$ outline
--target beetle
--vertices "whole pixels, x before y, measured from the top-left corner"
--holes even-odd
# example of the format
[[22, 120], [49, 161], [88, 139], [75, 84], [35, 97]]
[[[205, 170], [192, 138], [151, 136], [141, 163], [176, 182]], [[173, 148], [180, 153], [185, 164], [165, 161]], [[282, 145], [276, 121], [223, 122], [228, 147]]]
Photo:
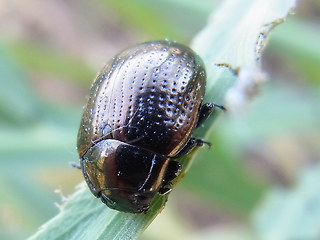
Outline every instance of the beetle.
[[175, 159], [179, 156], [189, 153], [194, 147], [210, 143], [192, 137], [193, 130], [200, 125], [216, 107], [223, 109], [223, 107], [212, 103], [202, 104], [205, 88], [206, 75], [203, 61], [190, 48], [181, 44], [169, 41], [153, 41], [136, 45], [121, 52], [108, 62], [97, 76], [90, 90], [88, 101], [84, 109], [77, 140], [77, 148], [80, 159], [80, 165], [85, 179], [92, 193], [110, 208], [120, 211], [135, 213], [147, 212], [152, 198], [157, 194], [167, 194], [171, 189], [171, 181], [179, 175], [183, 166]]

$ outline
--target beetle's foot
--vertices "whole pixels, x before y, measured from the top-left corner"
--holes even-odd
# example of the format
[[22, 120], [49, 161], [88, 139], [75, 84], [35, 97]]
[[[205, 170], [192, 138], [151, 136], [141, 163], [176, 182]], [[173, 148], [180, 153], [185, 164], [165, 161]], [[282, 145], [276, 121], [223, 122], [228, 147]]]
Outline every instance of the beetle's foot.
[[74, 162], [71, 162], [68, 164], [72, 167], [79, 169], [81, 169], [81, 166], [78, 164]]
[[216, 103], [206, 103], [201, 106], [199, 112], [199, 116], [198, 120], [196, 124], [196, 127], [202, 126], [200, 125], [208, 118], [210, 114], [218, 108], [221, 110], [226, 111], [226, 108], [224, 106], [215, 104]]
[[197, 143], [196, 142], [196, 146], [200, 146], [207, 145], [210, 149], [212, 145], [211, 142], [200, 140], [202, 139], [196, 139]]
[[148, 205], [149, 206], [144, 206], [142, 209], [142, 213], [147, 214], [148, 211], [150, 206]]

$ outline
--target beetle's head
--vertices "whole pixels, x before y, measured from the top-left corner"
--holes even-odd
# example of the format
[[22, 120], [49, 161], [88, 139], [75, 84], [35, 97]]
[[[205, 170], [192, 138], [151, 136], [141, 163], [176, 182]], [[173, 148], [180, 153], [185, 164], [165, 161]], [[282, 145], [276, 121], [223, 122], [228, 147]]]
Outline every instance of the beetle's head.
[[135, 213], [147, 212], [149, 208], [150, 203], [156, 192], [141, 192], [132, 191], [124, 189], [106, 189], [102, 191], [101, 190], [100, 195], [101, 201], [111, 208], [119, 211]]
[[81, 167], [86, 181], [94, 195], [101, 198], [102, 201], [111, 208], [121, 211], [134, 213], [145, 212], [148, 210], [151, 201], [154, 196], [159, 190], [162, 185], [169, 159], [166, 157], [117, 140], [111, 139], [105, 139], [91, 147], [82, 158], [81, 163]]

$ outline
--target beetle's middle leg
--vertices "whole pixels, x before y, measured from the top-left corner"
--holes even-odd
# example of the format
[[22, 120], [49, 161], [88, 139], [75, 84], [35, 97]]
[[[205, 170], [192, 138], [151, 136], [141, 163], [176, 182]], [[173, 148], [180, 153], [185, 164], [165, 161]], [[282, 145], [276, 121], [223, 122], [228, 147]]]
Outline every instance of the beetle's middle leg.
[[211, 147], [211, 143], [206, 141], [204, 141], [200, 139], [194, 138], [190, 138], [184, 147], [179, 151], [177, 155], [173, 156], [175, 157], [179, 157], [187, 154], [192, 151], [195, 147], [199, 147], [205, 145], [205, 144]]

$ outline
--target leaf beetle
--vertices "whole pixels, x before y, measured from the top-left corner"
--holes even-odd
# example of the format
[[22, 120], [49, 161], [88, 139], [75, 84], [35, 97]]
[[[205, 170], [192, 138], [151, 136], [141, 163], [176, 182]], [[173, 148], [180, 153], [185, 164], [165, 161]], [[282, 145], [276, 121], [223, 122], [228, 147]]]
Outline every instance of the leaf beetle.
[[136, 45], [121, 52], [106, 64], [96, 78], [90, 90], [88, 101], [84, 109], [77, 140], [77, 148], [80, 159], [80, 165], [85, 179], [92, 193], [108, 206], [116, 210], [133, 213], [147, 212], [152, 198], [157, 194], [166, 194], [171, 190], [170, 184], [181, 172], [182, 166], [175, 158], [189, 152], [195, 147], [210, 143], [191, 137], [192, 131], [203, 122], [216, 107], [224, 108], [212, 103], [202, 104], [205, 88], [206, 75], [203, 62], [191, 49], [181, 44], [169, 41], [153, 41]]

